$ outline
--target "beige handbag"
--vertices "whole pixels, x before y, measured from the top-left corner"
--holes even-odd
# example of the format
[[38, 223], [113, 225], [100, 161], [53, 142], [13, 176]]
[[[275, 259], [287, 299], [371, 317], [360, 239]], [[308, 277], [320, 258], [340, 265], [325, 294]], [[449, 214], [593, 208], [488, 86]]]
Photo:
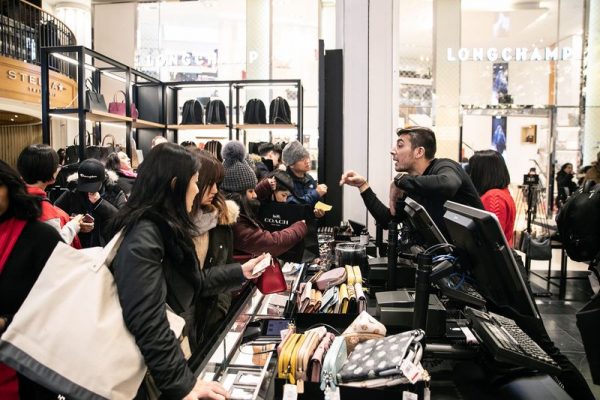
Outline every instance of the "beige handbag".
[[63, 243], [57, 245], [28, 296], [0, 341], [0, 361], [51, 390], [69, 398], [86, 399], [132, 399], [136, 394], [146, 373], [146, 365], [134, 338], [128, 330], [124, 322], [114, 279], [108, 267], [114, 257], [122, 239], [120, 232], [105, 247], [77, 250]]

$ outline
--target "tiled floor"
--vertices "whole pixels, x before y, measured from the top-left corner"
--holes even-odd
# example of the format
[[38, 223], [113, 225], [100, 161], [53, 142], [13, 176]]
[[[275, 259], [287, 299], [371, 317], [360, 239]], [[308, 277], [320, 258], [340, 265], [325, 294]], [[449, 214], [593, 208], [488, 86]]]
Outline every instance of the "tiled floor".
[[[566, 298], [571, 300], [563, 301], [558, 300], [558, 287], [551, 285], [549, 290], [554, 294], [550, 297], [536, 297], [536, 301], [543, 318], [548, 333], [555, 343], [561, 350], [580, 370], [586, 379], [596, 397], [600, 400], [600, 385], [594, 385], [591, 380], [590, 372], [579, 331], [576, 325], [576, 312], [580, 310], [589, 299], [593, 292], [589, 280], [567, 280]], [[545, 291], [547, 285], [545, 281], [536, 276], [532, 275], [531, 280], [534, 292]], [[532, 270], [544, 275], [547, 273], [548, 263], [542, 262], [532, 262]], [[587, 271], [587, 265], [569, 260], [568, 265], [568, 271]], [[560, 254], [558, 250], [554, 250], [552, 270], [560, 270]]]

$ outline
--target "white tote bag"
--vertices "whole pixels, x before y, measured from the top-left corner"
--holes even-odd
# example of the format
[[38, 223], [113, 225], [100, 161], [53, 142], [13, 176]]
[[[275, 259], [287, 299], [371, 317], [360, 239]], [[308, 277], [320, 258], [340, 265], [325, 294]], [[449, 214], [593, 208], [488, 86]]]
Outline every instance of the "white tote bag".
[[114, 279], [108, 268], [122, 240], [120, 232], [105, 247], [77, 250], [63, 243], [58, 243], [28, 296], [6, 332], [0, 337], [0, 360], [27, 377], [53, 391], [75, 399], [132, 399], [140, 386], [146, 371], [144, 360], [134, 338], [128, 330], [124, 322]]

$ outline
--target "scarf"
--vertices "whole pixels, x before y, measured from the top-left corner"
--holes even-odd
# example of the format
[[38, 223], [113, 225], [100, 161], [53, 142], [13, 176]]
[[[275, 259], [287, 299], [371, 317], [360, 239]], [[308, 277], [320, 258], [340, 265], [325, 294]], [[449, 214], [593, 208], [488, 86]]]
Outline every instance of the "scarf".
[[1, 274], [11, 253], [27, 222], [27, 221], [12, 217], [0, 223], [0, 274]]
[[212, 229], [217, 226], [218, 220], [218, 215], [217, 210], [210, 212], [199, 212], [194, 219], [198, 235], [193, 238], [195, 250], [200, 264], [199, 266], [202, 270], [205, 261], [208, 249], [209, 240], [209, 236], [208, 232]]

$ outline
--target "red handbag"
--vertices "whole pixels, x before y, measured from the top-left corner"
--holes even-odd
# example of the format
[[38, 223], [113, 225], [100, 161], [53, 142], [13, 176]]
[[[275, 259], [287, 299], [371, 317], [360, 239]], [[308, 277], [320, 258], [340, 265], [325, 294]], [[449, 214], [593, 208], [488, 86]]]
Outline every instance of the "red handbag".
[[287, 285], [283, 274], [281, 270], [281, 266], [278, 260], [273, 256], [271, 263], [264, 271], [261, 276], [256, 279], [256, 285], [260, 292], [264, 294], [280, 293], [287, 290]]
[[[113, 97], [113, 101], [109, 103], [108, 112], [111, 113], [120, 115], [124, 116], [126, 115], [125, 98], [125, 91], [116, 91]], [[134, 120], [137, 119], [139, 114], [137, 109], [135, 103], [131, 102], [130, 107], [130, 115]], [[118, 102], [117, 96], [120, 92], [123, 96], [123, 100]]]

